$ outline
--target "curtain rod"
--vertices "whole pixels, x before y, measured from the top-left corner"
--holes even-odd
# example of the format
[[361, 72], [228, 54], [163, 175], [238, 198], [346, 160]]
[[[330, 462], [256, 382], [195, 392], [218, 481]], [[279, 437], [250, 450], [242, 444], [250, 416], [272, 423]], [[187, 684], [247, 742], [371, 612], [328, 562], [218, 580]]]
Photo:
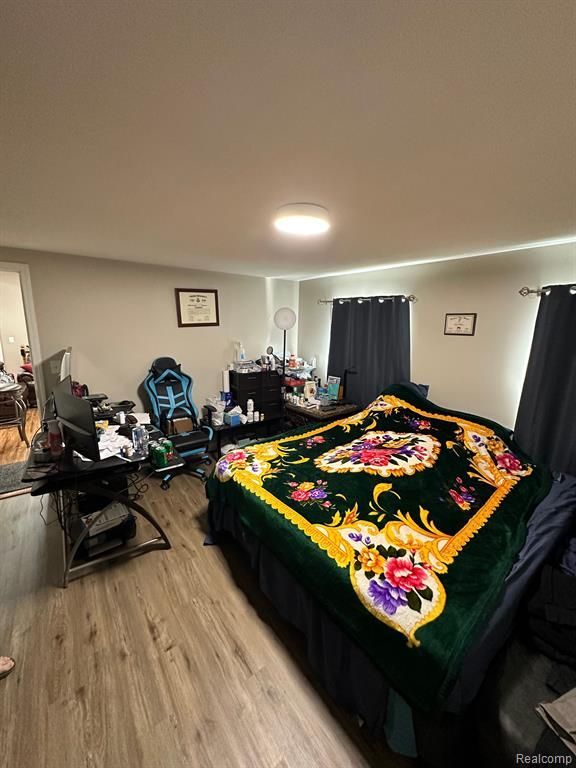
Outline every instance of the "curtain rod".
[[327, 300], [323, 299], [318, 299], [318, 304], [332, 304], [337, 301], [340, 303], [355, 301], [359, 303], [376, 299], [381, 303], [385, 301], [391, 301], [397, 298], [401, 298], [402, 301], [414, 302], [418, 300], [415, 295], [400, 295], [398, 296], [371, 296], [367, 297], [363, 296], [357, 297], [343, 298]]
[[[552, 289], [548, 285], [540, 289], [531, 289], [525, 285], [519, 290], [519, 294], [524, 297], [531, 295], [541, 296], [550, 294]], [[568, 288], [571, 294], [576, 294], [576, 285], [572, 285]]]

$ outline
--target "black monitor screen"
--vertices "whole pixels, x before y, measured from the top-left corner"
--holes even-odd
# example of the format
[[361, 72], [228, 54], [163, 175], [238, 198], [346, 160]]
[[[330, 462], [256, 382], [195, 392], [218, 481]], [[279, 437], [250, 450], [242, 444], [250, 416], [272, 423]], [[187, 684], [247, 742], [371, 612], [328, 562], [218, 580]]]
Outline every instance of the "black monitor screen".
[[55, 414], [62, 428], [66, 450], [70, 456], [73, 449], [90, 460], [98, 461], [100, 457], [97, 434], [91, 405], [82, 399], [73, 396], [67, 392], [55, 388], [53, 393], [55, 409]]
[[71, 376], [67, 376], [60, 381], [55, 385], [54, 384], [53, 392], [63, 392], [67, 394], [72, 395], [72, 380]]

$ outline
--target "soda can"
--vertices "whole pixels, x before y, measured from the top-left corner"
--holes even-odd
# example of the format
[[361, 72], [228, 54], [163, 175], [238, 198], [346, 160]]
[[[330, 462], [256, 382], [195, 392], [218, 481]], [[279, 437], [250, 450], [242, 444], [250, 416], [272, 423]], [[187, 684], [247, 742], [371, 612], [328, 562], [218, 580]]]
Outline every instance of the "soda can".
[[163, 468], [167, 466], [168, 462], [168, 457], [166, 449], [160, 442], [156, 447], [152, 459], [152, 463], [158, 468]]
[[149, 459], [152, 464], [154, 464], [154, 457], [156, 449], [158, 445], [157, 441], [151, 441], [148, 445], [148, 449], [147, 454]]
[[167, 438], [161, 438], [159, 442], [165, 448], [167, 455], [167, 459], [170, 460], [174, 458], [174, 447], [172, 441]]

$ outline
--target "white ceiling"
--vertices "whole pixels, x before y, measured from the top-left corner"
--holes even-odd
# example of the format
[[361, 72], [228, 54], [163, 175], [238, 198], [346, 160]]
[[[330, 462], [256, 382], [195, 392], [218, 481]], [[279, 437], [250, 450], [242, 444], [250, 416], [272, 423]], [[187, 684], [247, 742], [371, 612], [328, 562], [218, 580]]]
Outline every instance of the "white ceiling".
[[[3, 0], [0, 7], [1, 105], [1, 238], [2, 244], [86, 255], [271, 276], [301, 276], [495, 249], [523, 242], [566, 236], [576, 232], [576, 2], [559, 0], [229, 0]], [[317, 202], [329, 208], [335, 225], [329, 236], [312, 242], [292, 242], [274, 232], [269, 221], [277, 206], [296, 201]]]

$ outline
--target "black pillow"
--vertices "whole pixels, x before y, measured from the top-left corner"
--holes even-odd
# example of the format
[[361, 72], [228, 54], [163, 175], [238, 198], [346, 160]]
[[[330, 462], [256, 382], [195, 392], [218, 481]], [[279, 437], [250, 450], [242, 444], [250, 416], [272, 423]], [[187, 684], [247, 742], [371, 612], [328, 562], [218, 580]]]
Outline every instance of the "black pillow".
[[401, 381], [400, 384], [416, 394], [427, 399], [428, 398], [429, 386], [428, 384], [420, 384], [409, 381]]

